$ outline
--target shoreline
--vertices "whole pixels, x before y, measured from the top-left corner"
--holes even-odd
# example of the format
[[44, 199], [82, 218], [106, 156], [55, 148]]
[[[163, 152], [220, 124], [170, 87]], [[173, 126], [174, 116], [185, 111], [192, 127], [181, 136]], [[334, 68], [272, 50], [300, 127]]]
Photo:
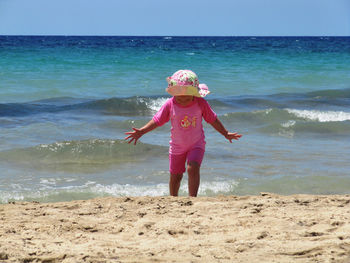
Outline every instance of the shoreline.
[[294, 195], [286, 196], [262, 192], [260, 196], [244, 196], [188, 197], [109, 197], [86, 200], [54, 203], [18, 202], [0, 205], [0, 262], [350, 262], [350, 195]]

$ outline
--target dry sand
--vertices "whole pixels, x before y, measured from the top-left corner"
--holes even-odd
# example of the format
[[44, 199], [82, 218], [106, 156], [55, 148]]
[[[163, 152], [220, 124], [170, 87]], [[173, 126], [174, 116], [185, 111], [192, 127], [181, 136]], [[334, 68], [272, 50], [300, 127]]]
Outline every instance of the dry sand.
[[144, 197], [106, 198], [58, 203], [16, 203], [0, 205], [0, 262], [250, 262], [350, 262], [350, 195], [334, 195], [324, 196], [304, 195], [282, 196], [262, 192], [261, 196], [232, 196], [191, 198], [183, 197]]

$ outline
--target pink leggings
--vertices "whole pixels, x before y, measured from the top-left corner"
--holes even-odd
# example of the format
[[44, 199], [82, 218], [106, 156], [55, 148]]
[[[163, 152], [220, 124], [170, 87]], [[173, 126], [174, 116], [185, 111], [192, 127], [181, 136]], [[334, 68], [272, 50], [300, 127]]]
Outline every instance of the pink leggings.
[[187, 158], [187, 163], [194, 161], [201, 165], [204, 155], [205, 150], [201, 148], [194, 148], [184, 153], [179, 155], [169, 154], [169, 169], [171, 174], [183, 174], [186, 170], [186, 160]]

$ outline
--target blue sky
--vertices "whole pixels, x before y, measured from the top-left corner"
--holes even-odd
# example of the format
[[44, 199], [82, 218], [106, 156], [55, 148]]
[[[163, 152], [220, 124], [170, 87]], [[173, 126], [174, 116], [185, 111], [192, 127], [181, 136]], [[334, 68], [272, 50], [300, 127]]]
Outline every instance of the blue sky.
[[345, 36], [350, 36], [350, 0], [180, 0], [176, 1], [162, 0], [0, 0], [0, 35], [140, 35], [169, 35], [186, 36], [190, 35], [211, 36]]

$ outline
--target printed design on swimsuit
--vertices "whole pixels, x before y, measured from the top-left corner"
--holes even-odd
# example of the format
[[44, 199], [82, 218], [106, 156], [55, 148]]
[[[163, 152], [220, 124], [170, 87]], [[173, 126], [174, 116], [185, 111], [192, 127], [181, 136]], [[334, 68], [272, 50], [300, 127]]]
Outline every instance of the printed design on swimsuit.
[[186, 129], [192, 127], [196, 127], [196, 117], [189, 118], [186, 114], [183, 119], [182, 119], [180, 123], [181, 127]]

